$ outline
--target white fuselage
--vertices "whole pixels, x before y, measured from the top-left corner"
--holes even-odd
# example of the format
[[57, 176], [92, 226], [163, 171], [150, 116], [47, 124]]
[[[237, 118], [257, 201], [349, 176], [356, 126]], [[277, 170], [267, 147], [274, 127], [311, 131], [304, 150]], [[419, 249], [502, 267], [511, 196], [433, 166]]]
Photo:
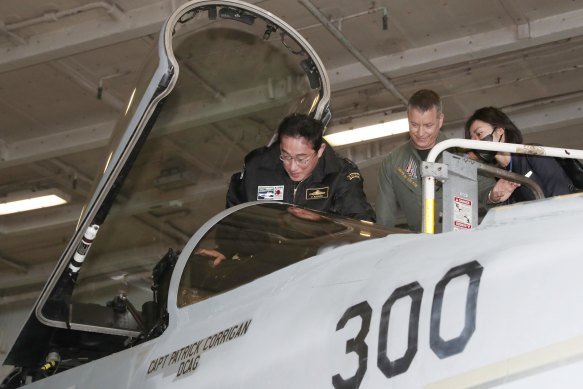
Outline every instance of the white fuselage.
[[[162, 336], [149, 342], [37, 382], [30, 387], [57, 388], [275, 388], [372, 388], [389, 387], [394, 388], [529, 387], [579, 387], [583, 381], [580, 367], [583, 354], [583, 284], [579, 281], [583, 270], [582, 226], [583, 196], [570, 196], [492, 210], [480, 228], [467, 232], [455, 232], [438, 235], [392, 235], [385, 238], [341, 247], [291, 266], [231, 291], [183, 308], [169, 306], [170, 326]], [[177, 264], [171, 287], [175, 288], [188, 254], [188, 245]]]

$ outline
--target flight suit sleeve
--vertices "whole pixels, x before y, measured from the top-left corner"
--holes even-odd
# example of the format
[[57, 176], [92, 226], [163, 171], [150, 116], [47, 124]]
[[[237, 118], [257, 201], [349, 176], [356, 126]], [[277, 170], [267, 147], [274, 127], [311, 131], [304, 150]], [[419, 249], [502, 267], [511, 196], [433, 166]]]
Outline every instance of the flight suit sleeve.
[[363, 183], [363, 179], [356, 165], [350, 164], [348, 168], [342, 171], [340, 179], [340, 184], [337, 188], [337, 193], [334, 194], [335, 202], [335, 207], [339, 214], [356, 219], [376, 222], [376, 216], [373, 208], [368, 201], [364, 192]]
[[390, 227], [394, 227], [396, 223], [396, 218], [395, 211], [397, 208], [397, 201], [393, 186], [391, 173], [392, 163], [390, 157], [382, 161], [379, 171], [378, 178], [378, 186], [376, 203], [377, 223]]
[[247, 185], [250, 185], [248, 177], [250, 171], [252, 174], [255, 170], [257, 165], [255, 161], [264, 153], [268, 150], [265, 146], [252, 151], [245, 156], [244, 163], [241, 171], [233, 174], [230, 179], [229, 186], [226, 196], [226, 208], [227, 208], [250, 201], [247, 189]]
[[237, 172], [232, 175], [230, 181], [228, 190], [226, 196], [226, 209], [236, 205], [243, 203], [247, 201], [244, 188], [244, 181], [243, 172]]

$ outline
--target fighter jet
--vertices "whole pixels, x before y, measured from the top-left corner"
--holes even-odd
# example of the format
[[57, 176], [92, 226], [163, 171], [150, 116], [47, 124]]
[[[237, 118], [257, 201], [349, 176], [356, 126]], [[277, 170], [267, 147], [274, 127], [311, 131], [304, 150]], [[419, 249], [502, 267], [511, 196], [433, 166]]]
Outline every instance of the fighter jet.
[[[583, 195], [574, 195], [492, 208], [479, 227], [439, 234], [416, 234], [301, 208], [268, 199], [224, 209], [227, 184], [248, 151], [270, 142], [279, 119], [294, 111], [329, 121], [330, 86], [323, 64], [306, 40], [284, 21], [261, 8], [236, 0], [210, 0], [185, 3], [168, 19], [117, 124], [103, 169], [74, 233], [4, 363], [15, 367], [0, 387], [63, 388], [353, 388], [580, 387], [583, 382], [583, 316], [578, 313], [583, 300], [583, 245]], [[466, 224], [473, 218], [465, 199], [456, 208]]]

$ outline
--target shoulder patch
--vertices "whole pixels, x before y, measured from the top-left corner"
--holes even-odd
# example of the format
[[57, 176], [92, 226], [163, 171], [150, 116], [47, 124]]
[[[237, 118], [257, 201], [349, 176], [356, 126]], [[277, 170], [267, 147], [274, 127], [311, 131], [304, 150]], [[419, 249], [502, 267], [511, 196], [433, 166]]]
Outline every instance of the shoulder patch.
[[348, 174], [347, 173], [346, 178], [349, 181], [355, 180], [353, 179], [361, 180], [361, 174], [358, 172], [352, 172]]

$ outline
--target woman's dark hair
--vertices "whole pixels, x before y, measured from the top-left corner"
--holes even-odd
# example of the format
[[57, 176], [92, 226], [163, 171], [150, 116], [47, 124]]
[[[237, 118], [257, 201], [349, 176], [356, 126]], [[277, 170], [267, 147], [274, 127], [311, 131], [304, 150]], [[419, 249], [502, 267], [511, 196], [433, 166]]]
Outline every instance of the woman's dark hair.
[[520, 131], [507, 115], [499, 109], [494, 107], [484, 107], [475, 111], [471, 117], [465, 122], [465, 138], [470, 140], [470, 128], [474, 121], [479, 120], [492, 126], [494, 129], [501, 128], [505, 130], [505, 143], [512, 143], [523, 144], [523, 137]]
[[323, 140], [323, 133], [324, 127], [321, 121], [309, 117], [303, 114], [291, 114], [283, 119], [278, 128], [278, 140], [283, 136], [298, 137], [302, 137], [309, 141], [315, 151], [319, 150]]

